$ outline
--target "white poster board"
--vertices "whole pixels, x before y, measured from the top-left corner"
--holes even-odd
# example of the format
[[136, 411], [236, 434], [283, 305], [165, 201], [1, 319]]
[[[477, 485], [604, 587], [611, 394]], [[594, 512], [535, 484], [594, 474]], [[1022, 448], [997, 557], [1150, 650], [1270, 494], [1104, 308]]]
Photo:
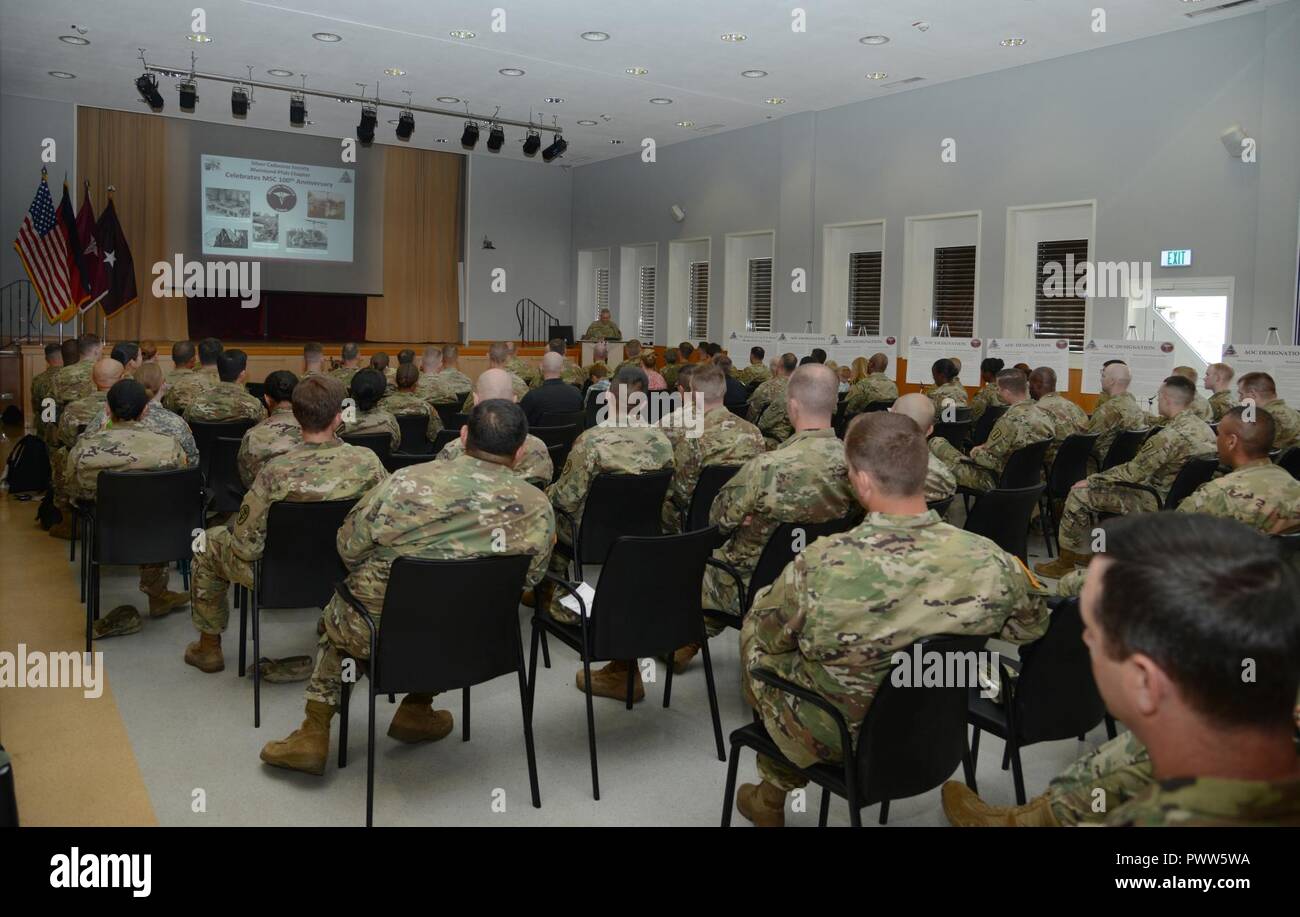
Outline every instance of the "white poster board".
[[972, 387], [978, 385], [980, 376], [979, 367], [983, 343], [979, 338], [933, 337], [912, 336], [909, 340], [906, 382], [913, 384], [933, 384], [931, 368], [936, 360], [958, 358], [961, 363], [958, 379], [963, 386]]
[[1101, 371], [1104, 363], [1110, 360], [1122, 360], [1133, 374], [1129, 390], [1143, 408], [1154, 410], [1154, 400], [1164, 379], [1171, 375], [1175, 362], [1174, 343], [1165, 341], [1113, 340], [1090, 339], [1085, 345], [1081, 389], [1083, 393], [1095, 394], [1100, 392]]
[[1006, 368], [1010, 368], [1019, 363], [1025, 363], [1032, 369], [1045, 366], [1054, 370], [1057, 377], [1057, 390], [1063, 392], [1068, 390], [1070, 361], [1069, 356], [1068, 341], [1064, 339], [1039, 339], [989, 338], [985, 347], [985, 358], [997, 358], [1004, 361]]
[[894, 335], [870, 335], [836, 336], [832, 335], [829, 344], [824, 346], [829, 359], [842, 366], [849, 366], [858, 357], [868, 358], [877, 353], [884, 353], [890, 360], [888, 373], [892, 376], [892, 371], [897, 362], [898, 338]]
[[790, 352], [800, 359], [810, 355], [813, 349], [818, 348], [827, 350], [832, 340], [832, 335], [816, 333], [796, 332], [782, 332], [777, 334], [777, 340], [773, 346], [781, 353]]
[[1278, 397], [1283, 399], [1293, 408], [1300, 404], [1300, 346], [1286, 345], [1246, 345], [1228, 343], [1224, 348], [1222, 361], [1233, 367], [1235, 380], [1250, 372], [1266, 372], [1273, 378]]
[[732, 331], [722, 343], [729, 356], [737, 367], [743, 367], [749, 364], [749, 353], [752, 347], [757, 346], [762, 347], [765, 352], [765, 363], [781, 352], [777, 346], [778, 333], [772, 332], [760, 332]]

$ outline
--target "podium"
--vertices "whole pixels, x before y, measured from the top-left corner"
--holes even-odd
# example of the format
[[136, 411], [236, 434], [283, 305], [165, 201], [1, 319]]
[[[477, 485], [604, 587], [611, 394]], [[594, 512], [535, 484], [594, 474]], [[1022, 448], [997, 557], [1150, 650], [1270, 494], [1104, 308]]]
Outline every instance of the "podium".
[[[624, 360], [624, 354], [625, 342], [606, 341], [608, 352], [608, 365], [611, 370]], [[596, 343], [584, 341], [581, 344], [581, 366], [590, 366], [594, 361], [593, 353]]]

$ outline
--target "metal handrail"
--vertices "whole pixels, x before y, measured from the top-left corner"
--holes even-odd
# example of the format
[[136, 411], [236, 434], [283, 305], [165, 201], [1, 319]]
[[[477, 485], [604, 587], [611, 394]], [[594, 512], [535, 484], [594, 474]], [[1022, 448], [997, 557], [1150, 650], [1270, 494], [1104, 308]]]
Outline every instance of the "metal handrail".
[[549, 328], [560, 324], [559, 319], [530, 298], [520, 298], [516, 305], [516, 315], [519, 323], [520, 339], [524, 342], [547, 342], [550, 338]]

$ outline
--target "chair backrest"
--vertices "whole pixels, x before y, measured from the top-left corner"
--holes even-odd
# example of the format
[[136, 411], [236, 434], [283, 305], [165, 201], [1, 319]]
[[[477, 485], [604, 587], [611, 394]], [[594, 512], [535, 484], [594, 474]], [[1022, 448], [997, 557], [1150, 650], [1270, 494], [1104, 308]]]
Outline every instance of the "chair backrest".
[[986, 407], [974, 425], [971, 436], [972, 445], [980, 445], [986, 442], [993, 427], [1009, 408], [1009, 405], [1000, 405], [994, 404]]
[[530, 560], [529, 555], [498, 555], [464, 560], [433, 560], [399, 557], [391, 566], [378, 636], [377, 659], [372, 671], [375, 693], [431, 693], [472, 686], [520, 668], [523, 663], [518, 607]]
[[347, 570], [337, 553], [336, 536], [345, 518], [358, 499], [332, 501], [300, 502], [281, 501], [273, 503], [268, 510], [266, 544], [259, 564], [257, 586], [258, 604], [264, 608], [323, 607], [332, 594], [332, 584], [346, 576]]
[[571, 450], [572, 444], [557, 443], [557, 444], [547, 446], [548, 454], [552, 464], [552, 470], [551, 483], [557, 481], [563, 470], [564, 465]]
[[748, 406], [746, 402], [734, 402], [725, 404], [726, 409], [736, 416], [742, 419], [746, 419], [748, 415]]
[[426, 415], [416, 413], [397, 415], [396, 419], [400, 429], [400, 437], [399, 450], [404, 453], [411, 454], [427, 453], [431, 448], [431, 444], [427, 438], [427, 433], [429, 421]]
[[1048, 439], [1027, 445], [1012, 452], [1008, 457], [999, 481], [999, 487], [1009, 489], [1031, 486], [1043, 480], [1043, 470], [1046, 453], [1053, 441]]
[[605, 405], [604, 399], [600, 397], [601, 393], [588, 391], [585, 402], [584, 413], [584, 429], [589, 429], [596, 426], [598, 415], [601, 409]]
[[[591, 609], [590, 632], [594, 656], [599, 659], [632, 659], [661, 654], [703, 639], [701, 590], [706, 558], [710, 556], [718, 532], [712, 527], [680, 535], [651, 537], [625, 537], [616, 539], [604, 563]], [[647, 588], [646, 570], [654, 571], [653, 588]]]
[[1067, 436], [1060, 445], [1047, 477], [1047, 494], [1054, 498], [1063, 499], [1074, 484], [1088, 476], [1088, 460], [1100, 434], [1075, 433]]
[[432, 405], [438, 414], [444, 429], [459, 429], [455, 423], [456, 418], [464, 416], [460, 413], [461, 401], [447, 403], [437, 403]]
[[[585, 411], [579, 410], [570, 412], [554, 412], [548, 411], [543, 413], [539, 420], [538, 427], [556, 427], [577, 426], [580, 432], [585, 421]], [[536, 433], [535, 429], [529, 431]]]
[[1130, 461], [1134, 458], [1150, 432], [1149, 427], [1140, 429], [1120, 431], [1108, 450], [1102, 465], [1102, 471]]
[[196, 446], [200, 456], [200, 468], [204, 477], [208, 475], [217, 437], [227, 437], [242, 439], [243, 434], [256, 424], [251, 420], [241, 420], [215, 423], [195, 420], [188, 422], [195, 439]]
[[851, 513], [845, 517], [817, 523], [782, 523], [774, 530], [762, 552], [751, 576], [743, 610], [748, 611], [758, 591], [774, 582], [796, 555], [818, 538], [843, 532], [853, 528], [861, 519], [860, 514]]
[[881, 400], [868, 403], [865, 408], [865, 412], [880, 412], [887, 411], [892, 407], [894, 402], [889, 400]]
[[[916, 685], [914, 679], [909, 687], [895, 686], [892, 670], [880, 684], [859, 730], [855, 752], [860, 804], [869, 805], [885, 800], [908, 798], [928, 791], [948, 780], [961, 763], [967, 748], [968, 689], [965, 677], [941, 687]], [[932, 636], [919, 641], [923, 660], [926, 653], [939, 653], [943, 659], [975, 659], [988, 638], [981, 636]], [[905, 649], [908, 659], [902, 665], [913, 666], [913, 647]], [[965, 676], [973, 666], [966, 665], [962, 671]]]
[[701, 470], [691, 500], [687, 515], [686, 531], [695, 531], [709, 526], [710, 509], [716, 496], [725, 484], [743, 467], [737, 464], [704, 466]]
[[1197, 488], [1213, 479], [1220, 466], [1219, 457], [1215, 454], [1211, 455], [1194, 456], [1188, 459], [1179, 471], [1172, 484], [1163, 508], [1167, 510], [1175, 510], [1181, 502], [1193, 493]]
[[617, 538], [625, 536], [659, 536], [662, 531], [662, 505], [673, 473], [671, 469], [633, 475], [601, 473], [594, 478], [587, 496], [580, 525], [581, 557], [583, 564], [602, 564]]
[[970, 421], [956, 421], [952, 422], [935, 422], [931, 438], [942, 438], [960, 451], [969, 435], [972, 425]]
[[207, 477], [207, 485], [213, 499], [211, 510], [217, 513], [231, 513], [239, 509], [246, 491], [239, 473], [238, 464], [238, 455], [242, 440], [230, 437], [220, 436], [216, 440], [211, 462]]
[[944, 499], [935, 501], [927, 501], [927, 508], [932, 511], [936, 512], [941, 518], [945, 517], [953, 501], [954, 497], [951, 496]]
[[558, 426], [542, 426], [530, 427], [528, 432], [536, 437], [549, 447], [556, 445], [571, 446], [574, 441], [582, 430], [580, 423]]
[[967, 518], [965, 529], [988, 538], [996, 543], [1004, 550], [1027, 562], [1027, 548], [1028, 530], [1033, 510], [1045, 488], [1045, 484], [1039, 483], [1031, 486], [1014, 489], [1000, 488], [988, 491], [978, 497]]
[[386, 469], [391, 473], [403, 468], [432, 461], [437, 457], [431, 452], [412, 454], [401, 452], [395, 452], [390, 454], [385, 465]]
[[203, 479], [198, 467], [151, 471], [103, 471], [98, 474], [95, 513], [94, 557], [100, 564], [127, 565], [170, 562], [191, 557], [194, 529], [203, 529]]
[[460, 438], [460, 430], [445, 429], [438, 432], [435, 437], [431, 451], [435, 456], [440, 453], [445, 446], [451, 442]]
[[1296, 557], [1300, 557], [1300, 531], [1296, 531], [1270, 536], [1274, 539], [1281, 545], [1284, 556]]
[[260, 402], [263, 401], [265, 390], [265, 382], [246, 382], [245, 387], [246, 391]]
[[1292, 446], [1283, 452], [1276, 460], [1278, 465], [1288, 471], [1295, 479], [1300, 480], [1300, 446]]
[[1106, 710], [1093, 676], [1089, 651], [1082, 638], [1083, 628], [1077, 596], [1062, 601], [1053, 608], [1046, 633], [1036, 641], [1019, 648], [1020, 672], [1014, 687], [1017, 719], [1022, 744], [1070, 738], [1087, 733], [1102, 720]]
[[392, 451], [391, 434], [384, 433], [350, 434], [340, 436], [343, 441], [355, 446], [367, 448], [374, 452], [383, 461], [387, 461]]

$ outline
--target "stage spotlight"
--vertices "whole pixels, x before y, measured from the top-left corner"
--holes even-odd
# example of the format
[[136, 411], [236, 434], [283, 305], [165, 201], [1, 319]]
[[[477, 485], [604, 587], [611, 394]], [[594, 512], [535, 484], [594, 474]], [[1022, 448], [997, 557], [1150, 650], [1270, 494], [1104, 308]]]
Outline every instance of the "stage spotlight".
[[415, 123], [413, 114], [410, 110], [401, 112], [396, 129], [396, 135], [399, 140], [405, 141], [409, 141], [415, 129]]
[[363, 105], [360, 121], [357, 127], [357, 137], [363, 146], [370, 146], [374, 139], [375, 130], [377, 123], [377, 111], [374, 106]]
[[164, 101], [157, 87], [157, 77], [146, 71], [135, 82], [136, 87], [142, 98], [154, 112], [161, 112], [164, 107]]
[[542, 151], [543, 160], [548, 163], [561, 156], [567, 150], [568, 144], [561, 136], [557, 136], [550, 146]]
[[247, 91], [241, 87], [236, 87], [232, 89], [231, 98], [231, 111], [233, 117], [242, 119], [246, 117], [250, 103]]
[[187, 113], [193, 113], [198, 98], [196, 84], [191, 80], [187, 80], [178, 84], [179, 104], [180, 110]]
[[490, 129], [486, 147], [492, 152], [499, 152], [503, 145], [505, 140], [504, 129], [498, 124], [493, 124]]
[[533, 157], [541, 147], [541, 136], [537, 131], [529, 130], [523, 145], [523, 152], [525, 156]]
[[463, 148], [471, 151], [477, 143], [479, 136], [479, 127], [474, 121], [467, 121], [462, 134], [461, 141]]
[[297, 127], [303, 127], [307, 118], [307, 110], [304, 96], [295, 94], [291, 96], [290, 105], [290, 121], [292, 126]]

